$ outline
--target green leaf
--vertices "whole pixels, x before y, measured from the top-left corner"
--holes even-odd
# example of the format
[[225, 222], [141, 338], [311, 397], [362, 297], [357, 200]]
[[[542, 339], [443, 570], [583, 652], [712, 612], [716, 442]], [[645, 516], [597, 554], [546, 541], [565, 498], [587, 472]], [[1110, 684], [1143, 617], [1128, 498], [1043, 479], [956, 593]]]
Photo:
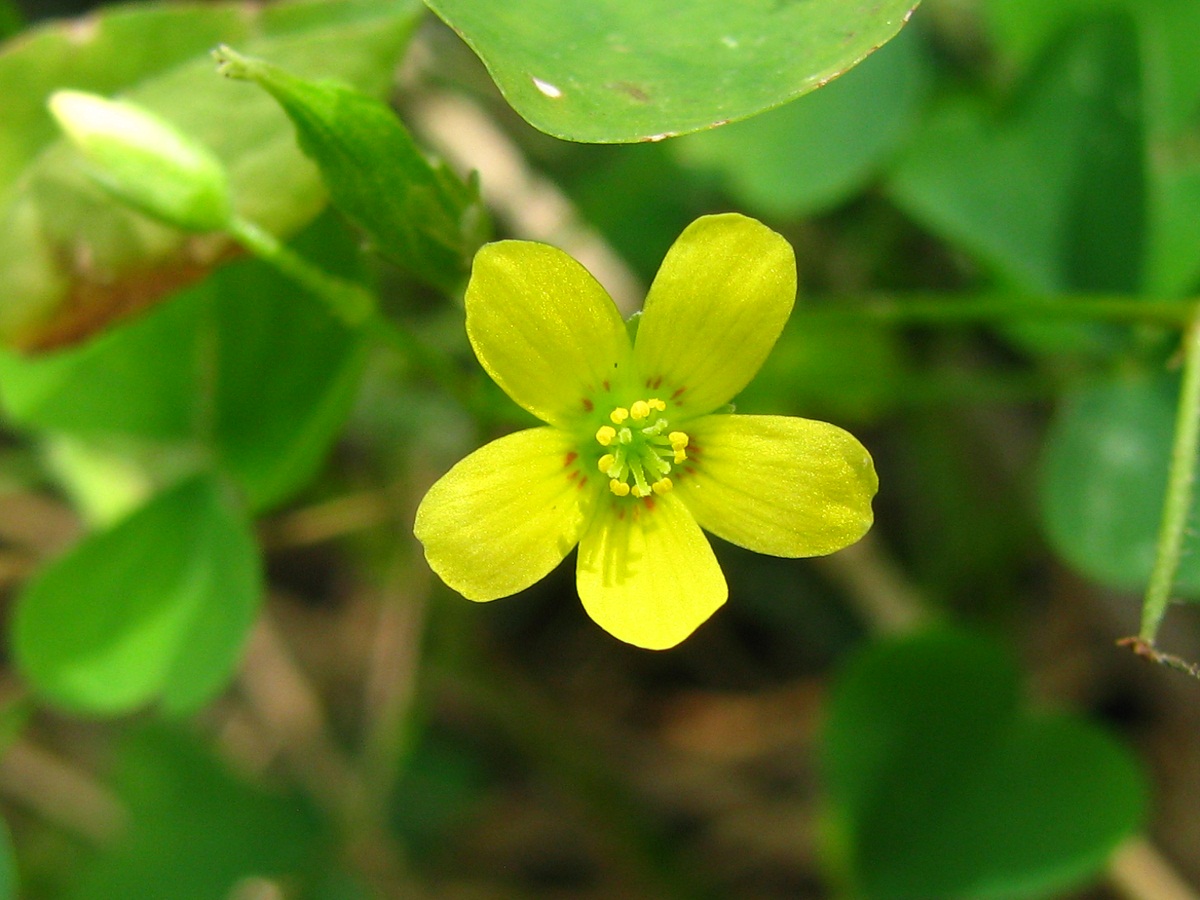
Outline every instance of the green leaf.
[[64, 431], [79, 435], [132, 435], [155, 440], [183, 440], [194, 433], [199, 413], [197, 335], [201, 334], [204, 289], [194, 289], [147, 314], [106, 332], [80, 347], [32, 358], [10, 351], [0, 351], [0, 394], [8, 419], [27, 427]]
[[[203, 276], [233, 250], [225, 237], [186, 235], [118, 205], [89, 180], [76, 153], [60, 139], [44, 103], [52, 91], [63, 86], [126, 98], [152, 111], [218, 156], [228, 171], [238, 213], [277, 234], [292, 234], [317, 215], [325, 200], [318, 173], [297, 148], [289, 121], [268, 96], [247, 91], [215, 75], [208, 51], [224, 40], [268, 56], [303, 76], [338, 77], [374, 95], [388, 91], [395, 62], [422, 8], [415, 0], [296, 0], [274, 5], [219, 3], [187, 6], [142, 4], [106, 9], [81, 21], [47, 24], [0, 48], [0, 207], [0, 279], [6, 286], [6, 301], [0, 308], [0, 340], [29, 348], [71, 343]], [[153, 47], [154, 53], [131, 53], [129, 47]]]
[[820, 90], [759, 116], [711, 131], [685, 136], [669, 145], [685, 165], [718, 172], [736, 199], [753, 209], [771, 216], [794, 217], [819, 212], [843, 201], [864, 186], [888, 156], [894, 153], [915, 125], [929, 76], [922, 48], [913, 29], [908, 29], [853, 69]]
[[465, 184], [441, 162], [429, 163], [389, 106], [350, 88], [329, 81], [307, 81], [269, 63], [240, 56], [226, 47], [216, 53], [224, 75], [254, 81], [274, 97], [292, 120], [305, 153], [318, 164], [334, 205], [369, 234], [377, 251], [434, 286], [452, 292], [466, 277], [475, 250], [488, 238], [488, 220], [475, 181]]
[[234, 887], [245, 878], [288, 879], [331, 861], [321, 859], [322, 827], [317, 813], [302, 797], [269, 791], [236, 775], [210, 751], [179, 734], [163, 729], [142, 729], [120, 745], [114, 789], [129, 815], [130, 828], [118, 841], [84, 864], [77, 885], [66, 893], [67, 900], [163, 900], [211, 900], [244, 895]]
[[683, 5], [671, 0], [594, 0], [583, 5], [541, 0], [498, 3], [493, 0], [427, 0], [428, 5], [463, 38], [484, 62], [508, 102], [533, 126], [562, 139], [607, 143], [661, 139], [745, 118], [809, 92], [845, 71], [897, 33], [916, 4], [911, 0], [807, 0], [800, 2], [697, 0]]
[[14, 624], [14, 649], [19, 669], [39, 694], [63, 708], [83, 713], [108, 715], [124, 713], [157, 701], [169, 714], [195, 710], [225, 685], [235, 666], [259, 602], [260, 574], [255, 540], [244, 514], [231, 509], [215, 481], [201, 476], [162, 493], [108, 531], [90, 535], [34, 576], [18, 599]]
[[[362, 331], [348, 329], [315, 298], [305, 295], [265, 264], [252, 262], [218, 274], [209, 284], [216, 342], [215, 387], [213, 398], [211, 443], [222, 466], [240, 483], [253, 510], [263, 510], [286, 499], [310, 479], [341, 432], [356, 397], [370, 345]], [[359, 260], [351, 237], [334, 220], [322, 219], [293, 245], [300, 253], [350, 277]], [[204, 336], [197, 338], [203, 350]]]
[[[1047, 434], [1040, 481], [1040, 510], [1045, 530], [1055, 548], [1068, 562], [1093, 579], [1120, 589], [1138, 590], [1144, 587], [1152, 570], [1165, 493], [1178, 395], [1178, 378], [1140, 373], [1092, 382], [1067, 393]], [[1176, 590], [1200, 597], [1200, 557], [1194, 536], [1187, 539], [1177, 579]]]
[[1196, 110], [1200, 100], [1200, 55], [1195, 52], [1195, 35], [1200, 32], [1200, 6], [1190, 0], [1058, 0], [1049, 4], [1038, 0], [993, 0], [983, 6], [1001, 52], [1020, 67], [1081, 18], [1108, 10], [1123, 10], [1132, 16], [1138, 28], [1142, 90], [1139, 98], [1146, 123], [1146, 143], [1143, 155], [1147, 172], [1150, 217], [1146, 261], [1145, 289], [1150, 294], [1177, 294], [1191, 290], [1200, 274], [1200, 156], [1188, 149], [1195, 141]]
[[959, 247], [971, 252], [1009, 281], [1031, 291], [1136, 291], [1141, 284], [1146, 233], [1146, 200], [1142, 158], [1143, 134], [1140, 114], [1136, 35], [1127, 19], [1115, 17], [1077, 29], [1046, 55], [1043, 65], [1031, 75], [1012, 109], [999, 116], [974, 96], [953, 97], [942, 104], [903, 157], [892, 176], [891, 193], [909, 213]]
[[17, 872], [14, 855], [8, 830], [1, 819], [0, 822], [0, 900], [18, 900], [18, 883]]
[[[10, 418], [27, 427], [56, 431], [87, 439], [135, 438], [152, 443], [159, 456], [145, 462], [168, 464], [180, 455], [213, 456], [240, 484], [256, 510], [279, 502], [309, 479], [340, 431], [356, 393], [366, 355], [366, 339], [336, 322], [321, 304], [262, 262], [244, 261], [225, 268], [146, 315], [103, 334], [79, 348], [34, 358], [0, 352], [0, 398]], [[325, 218], [298, 239], [295, 249], [327, 266], [352, 275], [357, 253], [348, 234]], [[176, 477], [176, 469], [168, 465], [166, 476]]]
[[1076, 717], [1023, 711], [1015, 667], [1001, 651], [983, 639], [954, 632], [932, 632], [878, 643], [851, 659], [840, 672], [830, 694], [823, 755], [837, 841], [855, 894], [870, 900], [989, 900], [1043, 896], [1083, 881], [1095, 874], [1118, 843], [1139, 825], [1145, 807], [1144, 782], [1133, 757], [1101, 730]]
[[20, 32], [24, 25], [24, 17], [20, 9], [13, 0], [0, 0], [0, 40], [3, 40]]

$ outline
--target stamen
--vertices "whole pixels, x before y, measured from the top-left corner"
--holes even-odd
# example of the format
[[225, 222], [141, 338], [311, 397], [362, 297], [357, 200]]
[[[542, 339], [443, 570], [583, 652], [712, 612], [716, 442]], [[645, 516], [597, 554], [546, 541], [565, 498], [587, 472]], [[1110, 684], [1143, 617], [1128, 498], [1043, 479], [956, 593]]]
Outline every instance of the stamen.
[[668, 437], [674, 452], [674, 462], [678, 464], [683, 462], [688, 458], [685, 449], [689, 444], [689, 437], [685, 432], [675, 431], [669, 434]]
[[689, 436], [684, 431], [669, 431], [669, 420], [660, 414], [665, 413], [667, 404], [657, 396], [632, 402], [629, 407], [614, 407], [608, 416], [613, 424], [600, 426], [595, 434], [597, 442], [610, 452], [603, 452], [596, 462], [597, 469], [609, 479], [609, 491], [617, 497], [632, 497], [646, 500], [673, 490], [673, 482], [668, 476], [675, 466], [688, 459]]

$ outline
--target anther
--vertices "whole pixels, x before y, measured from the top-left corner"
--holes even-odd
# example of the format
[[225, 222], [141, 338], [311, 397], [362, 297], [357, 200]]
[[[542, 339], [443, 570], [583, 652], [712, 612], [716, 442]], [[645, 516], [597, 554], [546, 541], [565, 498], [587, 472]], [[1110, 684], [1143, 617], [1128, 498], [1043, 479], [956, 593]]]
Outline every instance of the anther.
[[614, 495], [622, 497], [630, 494], [631, 490], [630, 485], [614, 478], [610, 482], [610, 490]]
[[654, 493], [660, 495], [670, 492], [673, 488], [673, 484], [670, 479], [664, 477], [651, 486]]
[[603, 473], [607, 474], [614, 465], [616, 461], [614, 454], [604, 454], [598, 461], [598, 469]]
[[611, 426], [605, 425], [599, 428], [595, 436], [597, 442], [604, 446], [609, 446], [617, 435], [616, 429]]
[[633, 420], [639, 422], [647, 418], [650, 414], [651, 409], [648, 403], [642, 400], [638, 400], [633, 403], [630, 408], [630, 415]]
[[613, 423], [619, 425], [623, 423], [629, 416], [629, 410], [621, 407], [616, 407], [610, 414], [610, 418]]
[[665, 402], [657, 398], [652, 398], [647, 401], [648, 408], [661, 412], [666, 411], [666, 406]]

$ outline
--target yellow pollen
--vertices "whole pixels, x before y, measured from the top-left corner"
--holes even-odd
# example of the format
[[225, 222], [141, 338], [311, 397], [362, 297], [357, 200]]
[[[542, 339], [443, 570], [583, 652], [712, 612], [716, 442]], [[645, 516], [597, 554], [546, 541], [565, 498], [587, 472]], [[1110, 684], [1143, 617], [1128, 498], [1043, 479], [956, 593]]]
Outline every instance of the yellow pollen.
[[670, 431], [666, 413], [668, 404], [657, 396], [633, 401], [628, 407], [613, 407], [608, 415], [612, 425], [606, 424], [599, 427], [595, 435], [597, 441], [604, 449], [596, 460], [596, 467], [608, 481], [609, 490], [614, 496], [646, 499], [673, 491], [674, 484], [669, 476], [674, 466], [690, 458], [685, 450], [691, 444], [688, 434], [682, 431]]

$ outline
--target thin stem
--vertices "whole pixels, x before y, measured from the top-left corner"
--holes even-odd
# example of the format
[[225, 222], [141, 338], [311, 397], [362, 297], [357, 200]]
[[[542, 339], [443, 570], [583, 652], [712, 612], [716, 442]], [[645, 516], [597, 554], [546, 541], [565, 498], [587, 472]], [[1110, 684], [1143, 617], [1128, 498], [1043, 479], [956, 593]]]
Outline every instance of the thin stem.
[[1193, 315], [1183, 336], [1184, 368], [1163, 515], [1158, 538], [1155, 563], [1144, 599], [1140, 638], [1152, 645], [1170, 601], [1170, 595], [1178, 566], [1192, 502], [1197, 463], [1197, 450], [1200, 445], [1200, 308], [1193, 303]]
[[254, 223], [235, 216], [228, 226], [229, 233], [240, 243], [257, 256], [267, 262], [326, 302], [333, 314], [348, 326], [359, 327], [368, 321], [376, 309], [376, 301], [371, 293], [355, 283], [335, 277], [315, 266], [290, 249], [277, 238]]
[[1153, 300], [1123, 296], [1015, 295], [975, 298], [953, 294], [907, 293], [901, 297], [883, 296], [820, 298], [802, 308], [803, 315], [850, 320], [869, 319], [888, 324], [940, 324], [1039, 320], [1062, 321], [1100, 321], [1153, 324], [1180, 327], [1189, 322], [1195, 311], [1195, 302], [1180, 300]]

